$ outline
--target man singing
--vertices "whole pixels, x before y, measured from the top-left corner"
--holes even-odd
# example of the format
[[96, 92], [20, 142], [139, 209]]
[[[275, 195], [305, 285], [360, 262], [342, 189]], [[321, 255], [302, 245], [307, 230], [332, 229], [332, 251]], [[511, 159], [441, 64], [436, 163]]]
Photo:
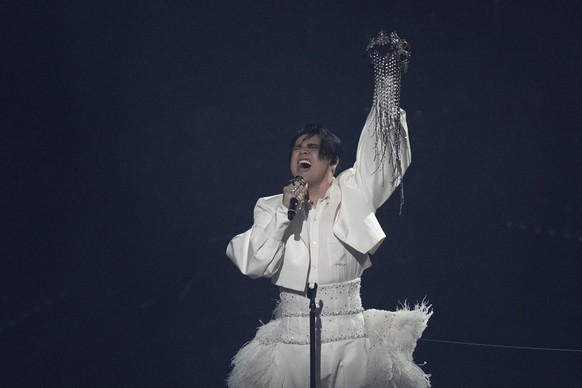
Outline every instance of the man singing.
[[[342, 146], [338, 137], [322, 125], [308, 125], [293, 136], [289, 144], [291, 181], [283, 188], [281, 194], [258, 199], [254, 211], [254, 223], [250, 229], [232, 239], [227, 248], [227, 254], [242, 273], [252, 278], [269, 277], [280, 289], [280, 300], [272, 320], [259, 328], [254, 339], [245, 345], [233, 359], [233, 369], [228, 379], [229, 387], [304, 388], [310, 385], [310, 369], [309, 300], [306, 296], [307, 288], [317, 284], [318, 327], [316, 380], [319, 387], [382, 387], [417, 388], [430, 386], [428, 376], [413, 362], [412, 353], [432, 313], [425, 304], [396, 311], [363, 310], [360, 296], [360, 279], [363, 271], [371, 266], [369, 255], [376, 251], [386, 237], [374, 213], [390, 196], [399, 185], [411, 159], [406, 118], [403, 110], [386, 109], [376, 92], [374, 103], [361, 133], [354, 166], [335, 176], [342, 156]], [[376, 91], [396, 81], [385, 77], [376, 83]]]

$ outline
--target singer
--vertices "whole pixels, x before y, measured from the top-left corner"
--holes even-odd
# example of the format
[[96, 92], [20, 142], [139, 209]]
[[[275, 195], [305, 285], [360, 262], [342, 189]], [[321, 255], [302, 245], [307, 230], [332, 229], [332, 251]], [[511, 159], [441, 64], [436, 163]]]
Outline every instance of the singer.
[[[322, 125], [308, 125], [292, 137], [289, 146], [290, 173], [293, 178], [280, 194], [259, 199], [254, 210], [254, 224], [249, 230], [233, 238], [227, 248], [227, 255], [244, 274], [252, 278], [269, 277], [280, 289], [280, 301], [270, 322], [259, 327], [255, 338], [244, 346], [233, 359], [233, 369], [228, 378], [228, 387], [305, 388], [310, 386], [309, 300], [306, 295], [308, 285], [318, 284], [316, 299], [318, 308], [317, 369], [316, 379], [319, 387], [349, 388], [364, 387], [429, 388], [429, 377], [413, 362], [412, 353], [432, 313], [426, 304], [394, 311], [364, 310], [360, 298], [360, 279], [363, 271], [371, 266], [370, 255], [377, 251], [385, 236], [374, 212], [385, 202], [399, 185], [411, 159], [405, 112], [398, 107], [396, 128], [382, 126], [387, 111], [376, 98], [359, 138], [355, 165], [335, 177], [343, 154], [340, 139]], [[298, 207], [290, 218], [289, 207], [296, 198]], [[375, 87], [389, 87], [381, 84]]]

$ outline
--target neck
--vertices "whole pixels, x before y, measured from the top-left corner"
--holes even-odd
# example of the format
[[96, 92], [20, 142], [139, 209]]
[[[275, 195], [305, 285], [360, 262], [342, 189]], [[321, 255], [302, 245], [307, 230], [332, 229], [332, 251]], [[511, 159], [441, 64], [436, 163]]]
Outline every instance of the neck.
[[334, 177], [330, 176], [325, 178], [317, 184], [309, 184], [308, 189], [309, 197], [309, 201], [315, 206], [319, 200], [323, 197], [331, 185], [333, 181]]

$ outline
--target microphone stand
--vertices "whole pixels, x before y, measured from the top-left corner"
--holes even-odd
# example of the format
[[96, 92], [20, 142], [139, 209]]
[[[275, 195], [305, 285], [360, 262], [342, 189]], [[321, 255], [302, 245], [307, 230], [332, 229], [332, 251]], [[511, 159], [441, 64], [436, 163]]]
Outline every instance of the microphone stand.
[[307, 291], [307, 296], [310, 300], [309, 306], [310, 310], [310, 388], [317, 388], [316, 357], [316, 345], [317, 341], [316, 334], [316, 326], [317, 308], [316, 303], [317, 283], [314, 283], [314, 287], [312, 288], [308, 286]]

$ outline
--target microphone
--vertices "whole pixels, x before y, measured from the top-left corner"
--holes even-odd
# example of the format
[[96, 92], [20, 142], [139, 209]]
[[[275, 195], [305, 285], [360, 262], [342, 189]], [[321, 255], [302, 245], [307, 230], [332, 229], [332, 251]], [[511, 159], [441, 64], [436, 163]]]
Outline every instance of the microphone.
[[297, 212], [298, 203], [299, 203], [298, 199], [296, 198], [292, 198], [290, 201], [288, 212], [288, 218], [289, 220], [293, 220]]
[[305, 186], [306, 182], [304, 178], [298, 175], [288, 182], [293, 185], [292, 191], [291, 191], [293, 195], [299, 195], [300, 198], [295, 197], [291, 198], [288, 210], [288, 219], [293, 220], [297, 212], [299, 205], [299, 200], [303, 200], [303, 196], [300, 192]]

